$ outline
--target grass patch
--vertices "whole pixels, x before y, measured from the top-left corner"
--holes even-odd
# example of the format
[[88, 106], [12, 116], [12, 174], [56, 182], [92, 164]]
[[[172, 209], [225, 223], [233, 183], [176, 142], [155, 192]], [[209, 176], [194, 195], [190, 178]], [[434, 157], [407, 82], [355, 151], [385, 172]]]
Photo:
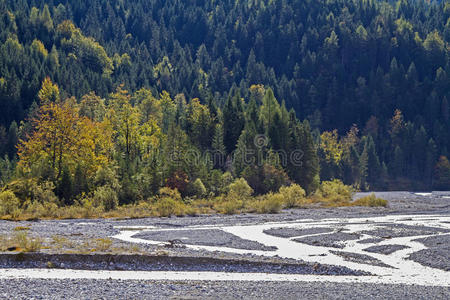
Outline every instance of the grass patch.
[[16, 231], [26, 231], [30, 230], [30, 227], [20, 226], [15, 227], [13, 230]]
[[23, 231], [20, 231], [13, 235], [12, 239], [9, 240], [10, 247], [7, 248], [15, 247], [17, 252], [17, 250], [19, 250], [25, 252], [35, 252], [39, 251], [42, 247], [43, 246], [42, 241], [43, 240], [37, 237], [30, 237], [27, 232]]
[[107, 238], [99, 238], [95, 240], [95, 249], [98, 251], [104, 252], [108, 251], [111, 247], [112, 243], [112, 240]]

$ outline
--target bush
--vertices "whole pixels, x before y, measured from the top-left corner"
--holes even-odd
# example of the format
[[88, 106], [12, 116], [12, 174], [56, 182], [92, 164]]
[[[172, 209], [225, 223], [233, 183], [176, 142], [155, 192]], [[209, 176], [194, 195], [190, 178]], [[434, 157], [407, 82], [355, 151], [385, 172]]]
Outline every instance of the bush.
[[22, 250], [26, 252], [35, 252], [39, 251], [42, 247], [42, 240], [38, 238], [32, 238], [28, 236], [27, 232], [19, 232], [15, 234], [13, 241], [16, 245], [17, 248], [18, 246]]
[[279, 189], [279, 193], [283, 196], [284, 203], [287, 208], [298, 207], [303, 205], [304, 203], [305, 198], [306, 194], [305, 190], [298, 185], [297, 184], [293, 184], [290, 186], [284, 186]]
[[162, 187], [164, 188], [160, 188], [158, 192], [160, 198], [164, 198], [167, 197], [173, 199], [177, 201], [182, 201], [182, 198], [180, 193], [177, 188], [173, 189], [169, 187]]
[[222, 174], [221, 178], [222, 184], [223, 182], [223, 187], [226, 188], [233, 182], [233, 177], [231, 173], [230, 172], [226, 172]]
[[268, 164], [264, 164], [263, 166], [250, 166], [246, 167], [242, 173], [242, 177], [245, 178], [256, 194], [265, 194], [269, 192], [274, 192], [278, 191], [281, 186], [287, 185], [291, 184], [289, 178], [284, 170], [280, 169]]
[[200, 198], [206, 195], [206, 189], [203, 183], [200, 178], [198, 178], [193, 182], [192, 187], [192, 194], [195, 196]]
[[121, 188], [118, 177], [116, 171], [112, 168], [104, 167], [102, 167], [97, 170], [94, 180], [94, 185], [97, 186], [109, 186], [115, 190], [117, 191]]
[[207, 190], [213, 195], [218, 195], [223, 191], [224, 183], [223, 179], [223, 175], [221, 171], [216, 169], [214, 169], [209, 173], [209, 177], [207, 181], [208, 182], [205, 182]]
[[332, 206], [350, 205], [351, 199], [352, 201], [353, 191], [351, 187], [343, 184], [342, 181], [336, 179], [332, 181], [324, 181], [320, 186], [315, 195], [315, 198], [319, 200], [320, 202], [324, 202], [329, 205]]
[[33, 191], [33, 202], [46, 203], [48, 203], [46, 202], [58, 204], [59, 203], [59, 199], [58, 198], [53, 191], [55, 187], [53, 183], [51, 182], [45, 182], [39, 185], [36, 185]]
[[99, 186], [94, 192], [94, 194], [92, 198], [92, 203], [94, 207], [103, 207], [105, 211], [109, 211], [115, 209], [118, 205], [118, 196], [116, 191], [109, 186]]
[[284, 197], [282, 194], [278, 193], [274, 194], [273, 193], [269, 193], [264, 196], [262, 200], [256, 202], [256, 211], [259, 213], [278, 213], [283, 207]]
[[[214, 205], [214, 209], [218, 212], [224, 214], [230, 215], [238, 213], [241, 208], [243, 207], [243, 201], [234, 196], [230, 195], [229, 196], [223, 197], [221, 201]], [[220, 197], [217, 199], [221, 199]]]
[[36, 201], [33, 201], [28, 204], [26, 210], [25, 208], [25, 213], [30, 215], [33, 218], [55, 218], [59, 217], [58, 212], [58, 207], [56, 203], [50, 202], [41, 203]]
[[19, 199], [21, 204], [28, 200], [32, 200], [33, 198], [34, 191], [38, 185], [36, 179], [21, 178], [11, 182], [7, 184], [7, 189], [13, 192], [18, 199]]
[[372, 194], [361, 198], [354, 201], [352, 204], [356, 206], [360, 206], [379, 207], [386, 207], [388, 203], [388, 201], [384, 199], [380, 198], [377, 198], [373, 192]]
[[55, 187], [53, 183], [48, 181], [39, 184], [36, 179], [21, 178], [17, 180], [10, 182], [7, 187], [17, 196], [20, 201], [21, 206], [28, 201], [41, 203], [50, 202], [54, 203], [59, 204], [59, 200], [53, 191]]
[[0, 193], [0, 215], [15, 215], [18, 213], [16, 213], [20, 208], [20, 201], [11, 190], [6, 190]]
[[253, 193], [253, 189], [248, 185], [247, 181], [243, 178], [238, 178], [229, 185], [227, 189], [228, 191], [227, 195], [232, 197], [236, 197], [243, 200], [248, 199]]
[[186, 194], [189, 182], [188, 176], [187, 175], [184, 171], [178, 170], [177, 169], [168, 179], [167, 177], [166, 186], [172, 189], [177, 189], [184, 197]]
[[184, 203], [168, 197], [163, 197], [158, 200], [155, 205], [155, 210], [160, 217], [168, 217], [173, 215], [180, 216], [184, 215], [186, 209]]

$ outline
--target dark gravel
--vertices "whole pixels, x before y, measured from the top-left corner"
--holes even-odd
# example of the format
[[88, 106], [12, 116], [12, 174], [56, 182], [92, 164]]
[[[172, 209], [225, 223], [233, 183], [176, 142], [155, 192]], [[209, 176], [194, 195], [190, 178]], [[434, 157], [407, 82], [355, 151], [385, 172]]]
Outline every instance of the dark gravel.
[[266, 234], [279, 237], [288, 238], [313, 234], [327, 233], [332, 232], [335, 230], [332, 228], [309, 228], [305, 229], [295, 228], [272, 228], [264, 231]]
[[450, 289], [446, 287], [433, 287], [365, 284], [355, 283], [349, 284], [327, 283], [285, 282], [209, 282], [187, 281], [170, 282], [158, 281], [131, 281], [109, 280], [74, 280], [15, 279], [11, 280], [0, 280], [0, 299], [147, 299], [272, 299], [341, 299], [345, 300], [352, 299], [400, 299], [447, 300], [450, 296]]
[[450, 232], [450, 230], [445, 229], [441, 228], [430, 227], [420, 226], [413, 226], [401, 224], [387, 224], [379, 227], [378, 229], [369, 231], [361, 231], [361, 233], [383, 238], [389, 238], [404, 237], [422, 235], [428, 235], [440, 233], [445, 233]]
[[443, 235], [436, 237], [432, 237], [420, 239], [416, 240], [430, 248], [422, 250], [411, 254], [409, 258], [424, 265], [430, 266], [434, 268], [438, 268], [446, 271], [450, 271], [450, 235]]
[[356, 242], [362, 244], [377, 243], [382, 241], [385, 239], [379, 238], [366, 238], [368, 239], [359, 240]]
[[383, 254], [388, 255], [402, 249], [408, 248], [407, 246], [399, 245], [380, 245], [378, 246], [373, 246], [363, 249], [364, 251], [369, 252]]
[[254, 241], [245, 240], [234, 235], [218, 229], [203, 229], [201, 230], [197, 230], [189, 231], [185, 230], [155, 231], [145, 232], [136, 234], [134, 237], [149, 240], [165, 242], [174, 242], [178, 244], [191, 244], [196, 245], [219, 246], [225, 246], [239, 249], [272, 251], [278, 249], [275, 247], [269, 247]]
[[310, 245], [330, 247], [336, 248], [340, 248], [340, 249], [344, 248], [344, 244], [342, 242], [350, 240], [355, 240], [359, 239], [360, 235], [355, 233], [335, 232], [337, 233], [319, 235], [317, 236], [310, 236], [302, 238], [293, 239], [293, 241]]
[[317, 275], [350, 275], [357, 276], [370, 275], [370, 273], [337, 266], [331, 266], [320, 264], [305, 264], [297, 262], [291, 263], [248, 260], [234, 260], [203, 257], [178, 257], [135, 255], [120, 255], [98, 254], [94, 255], [60, 254], [21, 253], [17, 254], [0, 254], [0, 268], [49, 268], [68, 269], [91, 270], [125, 270], [148, 271], [200, 271], [223, 272], [250, 273], [304, 274]]
[[356, 253], [340, 251], [329, 251], [332, 253], [342, 257], [347, 261], [376, 266], [392, 268], [392, 267], [386, 264], [379, 260], [368, 255], [365, 255]]

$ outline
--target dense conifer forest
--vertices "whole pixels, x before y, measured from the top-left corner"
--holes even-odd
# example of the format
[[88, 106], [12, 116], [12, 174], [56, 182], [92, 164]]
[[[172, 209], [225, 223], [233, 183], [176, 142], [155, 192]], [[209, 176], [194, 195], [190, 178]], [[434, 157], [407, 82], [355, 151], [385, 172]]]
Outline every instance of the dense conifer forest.
[[163, 0], [95, 0], [91, 1], [29, 0], [0, 0], [0, 179], [5, 199], [17, 199], [22, 207], [54, 198], [57, 205], [69, 205], [83, 201], [101, 202], [103, 206], [136, 203], [177, 189], [183, 199], [216, 197], [229, 191], [229, 185], [242, 186], [249, 194], [260, 195], [277, 192], [282, 186], [299, 185], [309, 196], [321, 189], [320, 181], [332, 182], [336, 179], [359, 190], [450, 189], [450, 1], [413, 0], [386, 1], [382, 0]]

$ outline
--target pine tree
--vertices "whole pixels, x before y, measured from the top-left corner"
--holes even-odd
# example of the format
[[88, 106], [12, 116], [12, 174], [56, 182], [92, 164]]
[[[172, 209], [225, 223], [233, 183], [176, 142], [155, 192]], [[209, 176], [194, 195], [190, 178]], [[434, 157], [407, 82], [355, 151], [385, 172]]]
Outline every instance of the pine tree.
[[224, 142], [227, 153], [231, 153], [235, 149], [237, 141], [244, 127], [245, 123], [245, 119], [244, 115], [242, 101], [239, 92], [236, 92], [233, 98], [229, 97], [223, 111], [224, 135]]
[[13, 121], [10, 126], [8, 131], [7, 146], [7, 153], [10, 158], [14, 158], [16, 154], [16, 148], [18, 141], [18, 127], [16, 122], [14, 121]]
[[217, 125], [216, 123], [214, 135], [212, 142], [212, 158], [214, 166], [214, 168], [223, 168], [225, 163], [226, 150], [224, 144], [224, 140], [223, 125], [219, 122]]

